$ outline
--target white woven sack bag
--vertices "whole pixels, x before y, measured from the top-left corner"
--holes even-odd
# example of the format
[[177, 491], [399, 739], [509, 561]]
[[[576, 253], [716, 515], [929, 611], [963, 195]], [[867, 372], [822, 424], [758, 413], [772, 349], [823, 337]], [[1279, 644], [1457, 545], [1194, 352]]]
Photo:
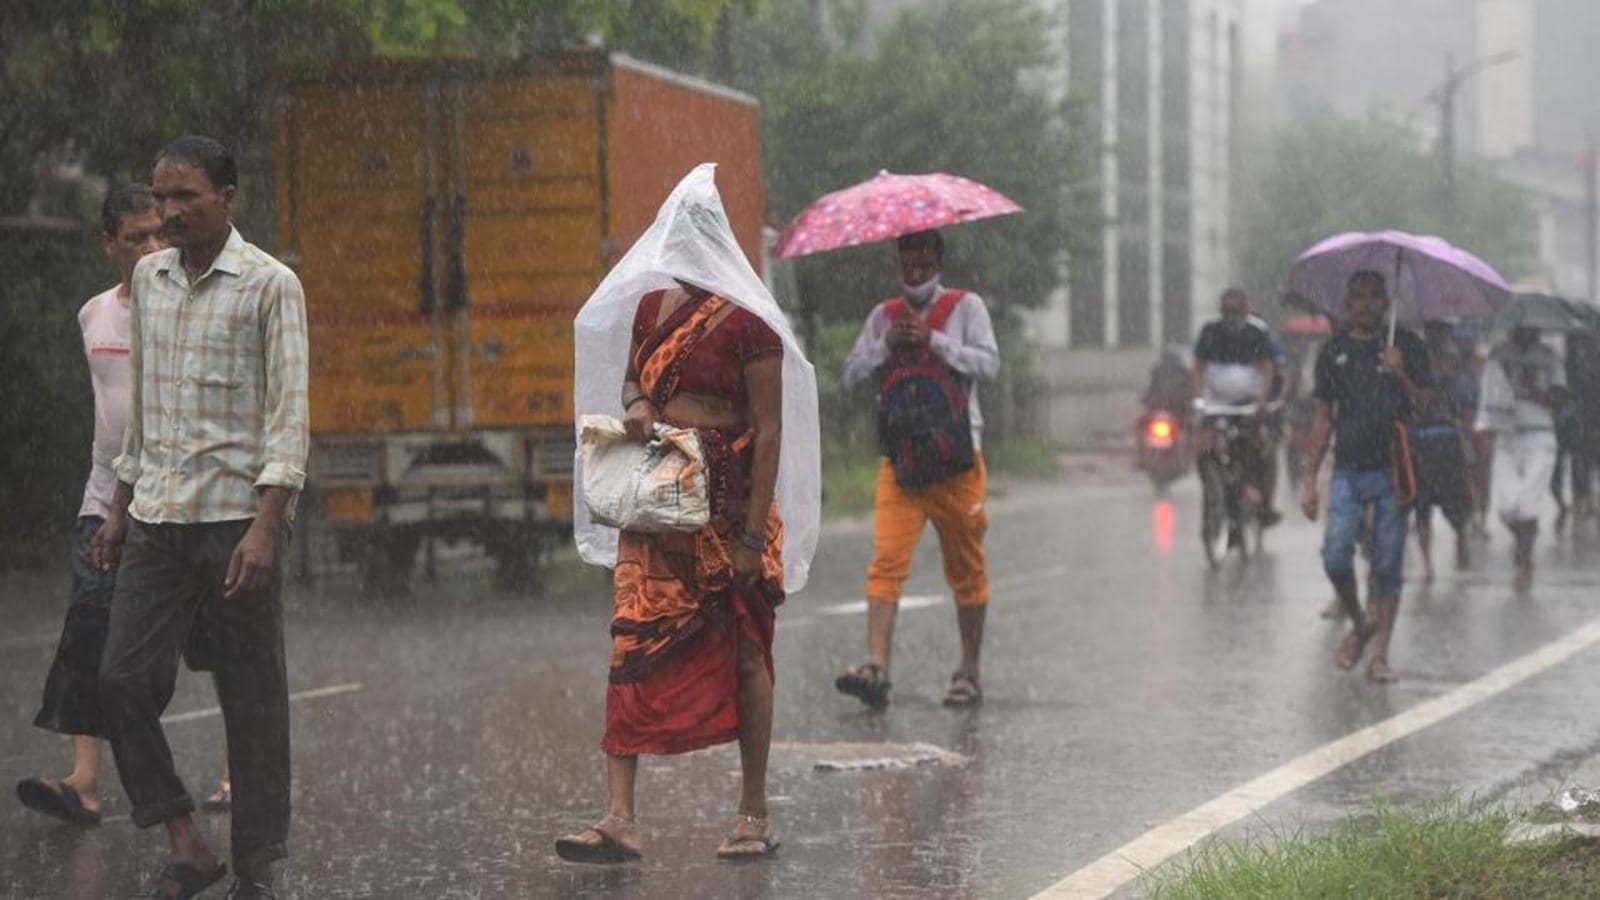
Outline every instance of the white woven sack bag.
[[581, 418], [580, 445], [584, 502], [594, 522], [627, 531], [650, 533], [697, 531], [710, 521], [710, 503], [704, 456], [698, 433], [692, 429], [676, 429], [658, 424], [655, 438], [645, 445], [629, 439], [621, 422], [612, 416], [586, 415]]

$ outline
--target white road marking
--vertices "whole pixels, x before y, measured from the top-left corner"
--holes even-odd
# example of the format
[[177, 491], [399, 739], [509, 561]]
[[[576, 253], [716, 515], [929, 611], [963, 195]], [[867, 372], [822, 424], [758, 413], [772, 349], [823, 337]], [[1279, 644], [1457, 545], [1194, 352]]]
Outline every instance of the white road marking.
[[60, 636], [60, 632], [55, 632], [8, 638], [0, 641], [0, 648], [16, 648], [48, 645], [57, 641]]
[[[817, 612], [822, 615], [834, 616], [862, 614], [868, 612], [868, 600], [854, 601], [827, 605], [818, 608]], [[927, 608], [943, 604], [948, 601], [947, 597], [940, 595], [904, 595], [898, 604], [901, 610]]]
[[1191, 846], [1244, 817], [1378, 749], [1402, 739], [1495, 696], [1600, 643], [1600, 618], [1570, 633], [1445, 694], [1313, 750], [1147, 832], [1033, 896], [1035, 900], [1059, 900], [1063, 898], [1098, 898], [1108, 896]]
[[[292, 693], [287, 697], [291, 702], [319, 698], [358, 691], [364, 688], [363, 683], [346, 683]], [[221, 715], [221, 707], [211, 707], [161, 717], [162, 724], [171, 724], [198, 720]]]

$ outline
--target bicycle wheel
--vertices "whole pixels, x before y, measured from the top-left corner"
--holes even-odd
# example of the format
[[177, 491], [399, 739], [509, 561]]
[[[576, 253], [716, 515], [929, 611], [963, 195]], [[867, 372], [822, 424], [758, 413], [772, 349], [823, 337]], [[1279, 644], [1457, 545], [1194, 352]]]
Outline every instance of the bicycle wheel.
[[1198, 465], [1202, 488], [1201, 530], [1202, 545], [1209, 565], [1214, 569], [1220, 565], [1227, 552], [1228, 517], [1226, 511], [1226, 490], [1219, 467], [1211, 459], [1202, 459]]

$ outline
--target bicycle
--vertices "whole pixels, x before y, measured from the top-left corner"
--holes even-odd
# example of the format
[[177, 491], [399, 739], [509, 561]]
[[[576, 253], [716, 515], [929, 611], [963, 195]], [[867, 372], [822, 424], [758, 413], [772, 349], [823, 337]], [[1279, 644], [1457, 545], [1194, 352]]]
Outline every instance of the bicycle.
[[1237, 549], [1243, 561], [1261, 551], [1264, 525], [1258, 514], [1261, 498], [1250, 499], [1249, 488], [1256, 486], [1261, 468], [1261, 440], [1255, 418], [1259, 404], [1229, 406], [1210, 404], [1196, 400], [1197, 420], [1200, 424], [1201, 448], [1197, 456], [1197, 467], [1202, 489], [1201, 539], [1209, 565], [1215, 570], [1230, 550]]

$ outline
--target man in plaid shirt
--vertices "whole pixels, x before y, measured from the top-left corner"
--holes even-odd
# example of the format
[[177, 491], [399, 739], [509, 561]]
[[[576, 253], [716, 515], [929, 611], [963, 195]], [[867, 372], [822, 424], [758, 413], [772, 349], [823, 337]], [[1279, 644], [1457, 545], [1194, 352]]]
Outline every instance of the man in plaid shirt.
[[135, 383], [113, 506], [94, 543], [97, 562], [108, 569], [120, 565], [100, 674], [105, 723], [136, 826], [165, 825], [173, 855], [154, 880], [154, 897], [191, 897], [222, 878], [227, 869], [207, 847], [193, 821], [193, 802], [181, 782], [159, 720], [173, 693], [180, 650], [193, 668], [214, 671], [225, 725], [234, 792], [231, 847], [236, 877], [228, 897], [273, 897], [270, 864], [286, 855], [290, 779], [288, 707], [280, 595], [281, 567], [296, 496], [303, 486], [308, 437], [306, 308], [300, 283], [291, 270], [242, 238], [229, 221], [238, 170], [228, 148], [209, 138], [186, 136], [167, 146], [156, 159], [151, 187], [170, 248], [143, 258], [131, 277], [131, 365]]

